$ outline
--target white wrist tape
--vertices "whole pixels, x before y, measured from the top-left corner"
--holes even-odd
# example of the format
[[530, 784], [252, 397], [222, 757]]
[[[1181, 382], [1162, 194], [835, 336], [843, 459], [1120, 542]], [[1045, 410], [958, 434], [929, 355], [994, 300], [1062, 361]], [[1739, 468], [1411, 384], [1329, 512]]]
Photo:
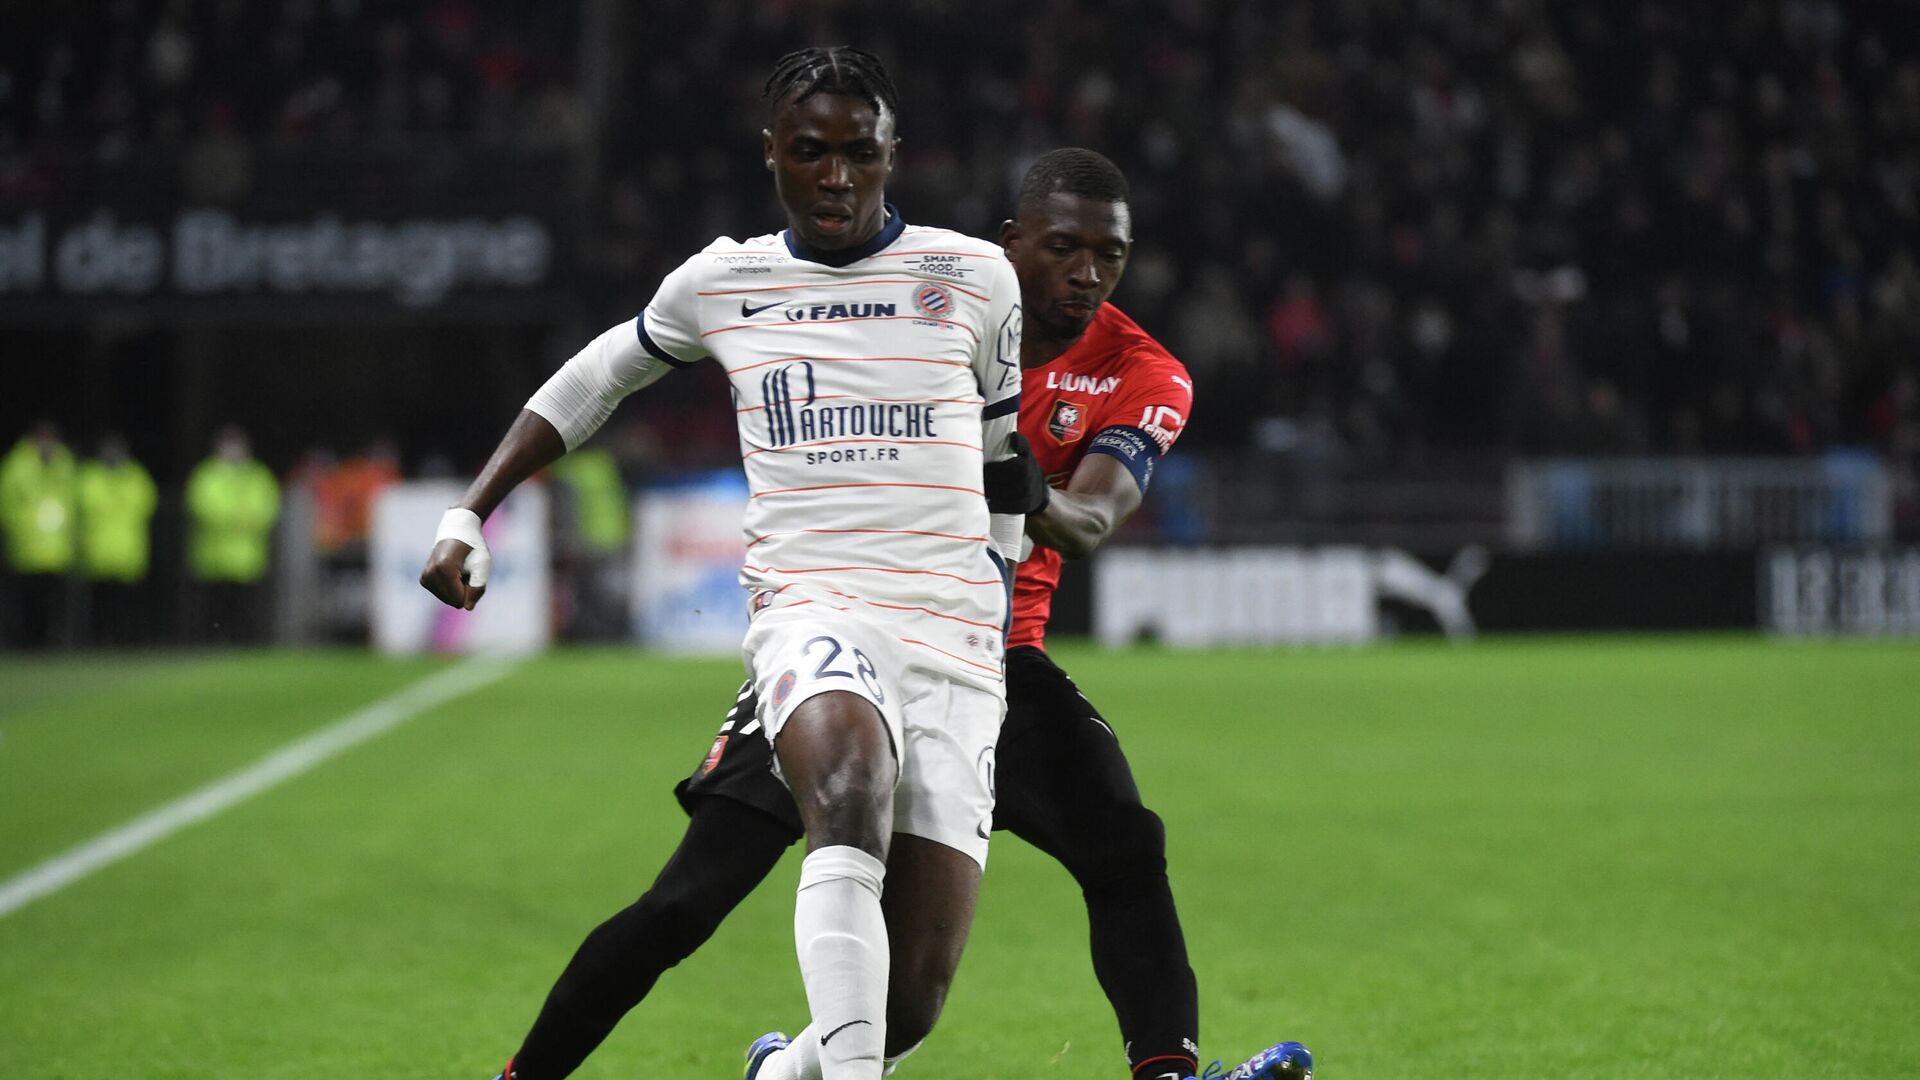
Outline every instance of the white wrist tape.
[[1014, 514], [989, 514], [989, 535], [993, 546], [1006, 562], [1011, 565], [1022, 560], [1025, 515]]
[[435, 535], [435, 543], [450, 539], [466, 544], [471, 549], [462, 564], [468, 584], [476, 588], [485, 586], [490, 573], [491, 554], [483, 534], [481, 519], [472, 511], [463, 507], [452, 507], [444, 513]]

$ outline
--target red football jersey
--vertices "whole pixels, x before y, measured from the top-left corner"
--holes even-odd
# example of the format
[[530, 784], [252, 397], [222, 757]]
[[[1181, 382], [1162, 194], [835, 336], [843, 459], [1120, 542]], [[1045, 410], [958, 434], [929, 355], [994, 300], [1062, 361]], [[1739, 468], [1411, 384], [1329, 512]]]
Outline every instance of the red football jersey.
[[[1125, 463], [1145, 490], [1155, 461], [1170, 449], [1184, 427], [1191, 407], [1193, 389], [1186, 367], [1110, 302], [1098, 310], [1082, 338], [1046, 365], [1024, 370], [1019, 425], [1052, 486], [1063, 489], [1084, 457], [1089, 453], [1108, 453]], [[1008, 646], [1042, 646], [1054, 591], [1060, 579], [1063, 558], [1058, 551], [1037, 544], [1018, 569]]]

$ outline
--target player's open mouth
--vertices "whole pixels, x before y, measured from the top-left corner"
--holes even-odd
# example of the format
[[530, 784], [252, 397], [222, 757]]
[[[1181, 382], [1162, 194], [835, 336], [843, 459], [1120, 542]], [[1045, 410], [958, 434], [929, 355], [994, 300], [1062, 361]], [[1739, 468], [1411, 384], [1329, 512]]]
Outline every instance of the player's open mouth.
[[816, 212], [810, 216], [815, 226], [823, 233], [837, 234], [843, 231], [850, 225], [851, 215], [828, 212]]

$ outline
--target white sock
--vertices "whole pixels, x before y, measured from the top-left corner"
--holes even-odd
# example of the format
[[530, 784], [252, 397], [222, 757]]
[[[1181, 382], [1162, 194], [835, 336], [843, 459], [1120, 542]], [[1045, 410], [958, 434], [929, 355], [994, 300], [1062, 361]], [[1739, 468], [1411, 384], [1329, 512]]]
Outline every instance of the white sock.
[[811, 1023], [797, 1034], [787, 1048], [769, 1055], [763, 1063], [755, 1080], [819, 1080], [821, 1073], [817, 1029]]
[[[789, 1048], [768, 1056], [755, 1080], [820, 1080], [820, 1068], [817, 1030], [810, 1024], [794, 1037]], [[917, 1044], [896, 1055], [887, 1056], [884, 1060], [883, 1077], [891, 1077], [899, 1063], [919, 1049], [922, 1044]]]
[[885, 871], [884, 862], [852, 846], [831, 846], [810, 852], [803, 861], [795, 911], [796, 948], [813, 1022], [788, 1049], [769, 1057], [759, 1075], [767, 1080], [881, 1080], [884, 1068], [885, 1013], [889, 962], [888, 938], [880, 901]]

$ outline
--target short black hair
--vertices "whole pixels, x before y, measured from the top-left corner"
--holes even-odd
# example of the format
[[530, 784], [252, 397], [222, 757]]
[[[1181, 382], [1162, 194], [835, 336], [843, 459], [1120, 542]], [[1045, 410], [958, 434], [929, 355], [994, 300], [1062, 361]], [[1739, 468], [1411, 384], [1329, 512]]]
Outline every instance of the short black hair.
[[898, 120], [898, 94], [881, 61], [871, 53], [851, 46], [810, 47], [791, 52], [780, 58], [763, 87], [763, 96], [771, 107], [790, 97], [795, 105], [819, 93], [839, 94], [864, 99], [879, 113], [886, 113]]
[[1123, 173], [1105, 156], [1092, 150], [1074, 147], [1053, 150], [1040, 156], [1025, 174], [1018, 197], [1018, 209], [1021, 214], [1037, 210], [1051, 194], [1064, 193], [1098, 201], [1129, 203], [1129, 189]]

